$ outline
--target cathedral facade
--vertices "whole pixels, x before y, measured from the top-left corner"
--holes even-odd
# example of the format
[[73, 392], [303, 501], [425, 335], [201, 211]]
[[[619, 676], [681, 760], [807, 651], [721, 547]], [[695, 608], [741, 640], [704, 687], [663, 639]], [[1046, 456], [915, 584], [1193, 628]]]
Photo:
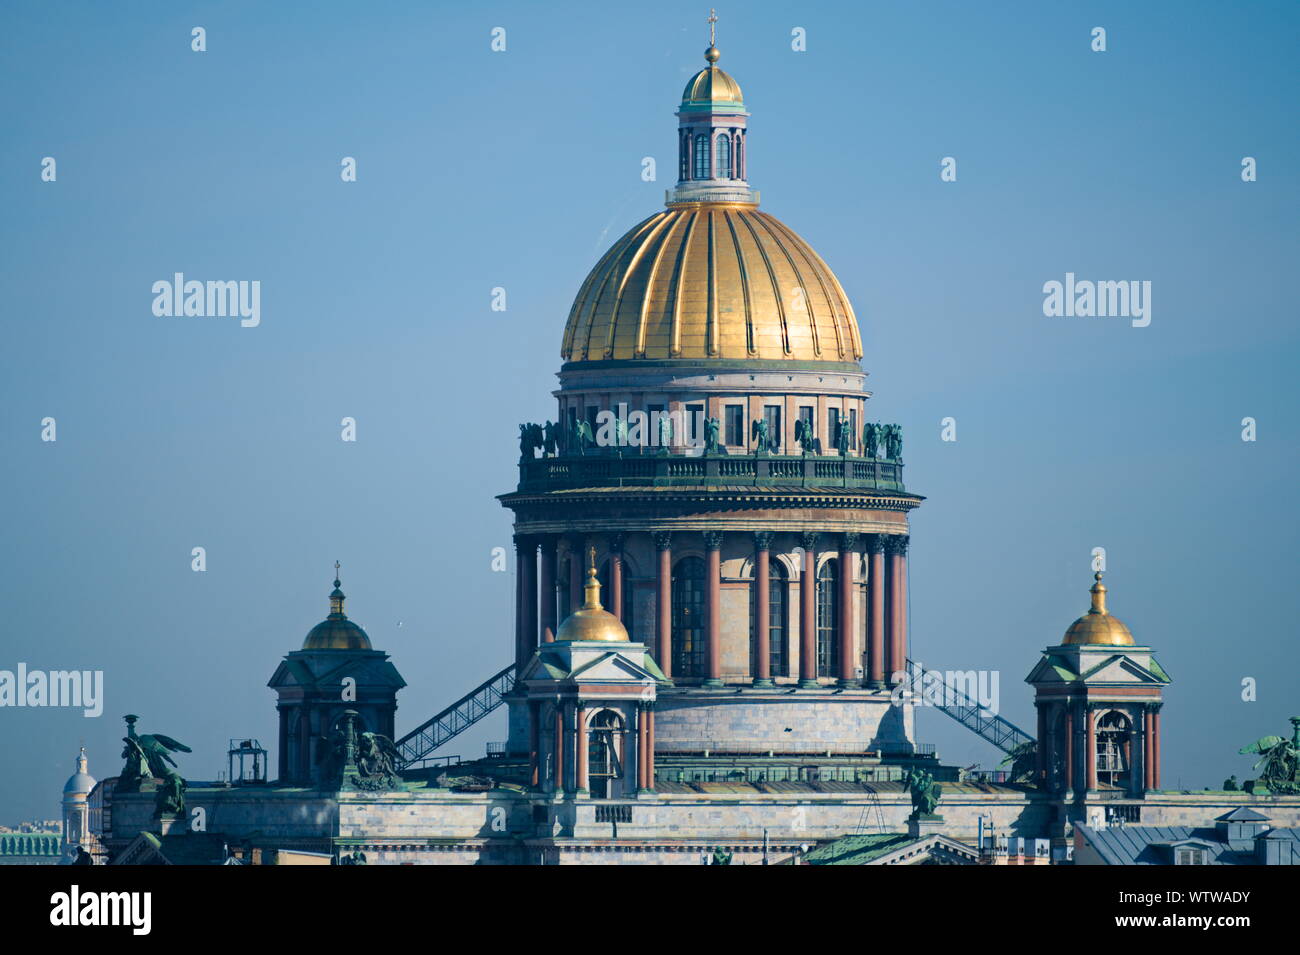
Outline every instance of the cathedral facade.
[[[400, 673], [347, 613], [337, 578], [328, 615], [276, 669], [280, 758], [276, 777], [188, 783], [183, 812], [158, 797], [156, 780], [118, 793], [111, 778], [94, 786], [90, 827], [111, 859], [164, 861], [181, 857], [359, 859], [372, 863], [552, 864], [824, 861], [844, 857], [826, 844], [852, 837], [856, 856], [883, 864], [980, 861], [990, 833], [1022, 848], [1013, 857], [1065, 862], [1075, 828], [1088, 834], [1112, 824], [1193, 827], [1253, 805], [1281, 827], [1300, 824], [1300, 797], [1255, 792], [1173, 793], [1160, 786], [1161, 707], [1170, 676], [1109, 610], [1099, 574], [1089, 610], [1045, 650], [1029, 676], [1038, 716], [1037, 736], [1020, 733], [1011, 778], [972, 777], [942, 762], [915, 735], [907, 692], [910, 514], [924, 499], [904, 486], [901, 429], [873, 421], [857, 318], [833, 271], [801, 237], [764, 210], [748, 180], [748, 114], [738, 82], [717, 66], [719, 51], [711, 44], [677, 107], [678, 181], [664, 205], [616, 241], [581, 284], [562, 333], [554, 421], [520, 426], [519, 482], [499, 499], [513, 514], [518, 567], [512, 667], [463, 710], [506, 708], [508, 739], [482, 759], [452, 767], [421, 764], [423, 727], [393, 743]], [[1111, 853], [1104, 839], [1089, 837], [1089, 857]]]

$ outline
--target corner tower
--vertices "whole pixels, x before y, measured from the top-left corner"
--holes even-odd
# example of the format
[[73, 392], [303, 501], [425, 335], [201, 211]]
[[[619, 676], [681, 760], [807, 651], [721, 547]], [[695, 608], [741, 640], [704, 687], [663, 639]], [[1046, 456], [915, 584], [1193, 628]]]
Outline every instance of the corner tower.
[[[515, 656], [520, 673], [582, 600], [585, 553], [594, 546], [607, 605], [670, 681], [658, 689], [654, 746], [661, 757], [728, 752], [912, 755], [910, 708], [890, 705], [889, 687], [906, 667], [908, 515], [923, 499], [904, 488], [901, 429], [869, 422], [862, 345], [854, 310], [833, 271], [802, 237], [766, 211], [748, 182], [748, 113], [738, 81], [716, 66], [721, 54], [712, 42], [678, 107], [679, 180], [662, 209], [635, 225], [608, 250], [579, 287], [561, 338], [555, 421], [522, 425], [519, 485], [500, 499], [514, 514], [518, 568]], [[521, 695], [511, 703], [510, 752], [527, 753], [529, 724]]]
[[1041, 788], [1061, 805], [1059, 821], [1089, 821], [1087, 809], [1118, 805], [1117, 800], [1139, 800], [1149, 791], [1160, 789], [1160, 714], [1163, 688], [1171, 682], [1150, 647], [1139, 645], [1126, 625], [1110, 613], [1106, 603], [1107, 591], [1099, 571], [1090, 590], [1091, 608], [1070, 626], [1059, 644], [1047, 647], [1026, 680], [1035, 690], [1039, 740], [1036, 769]]
[[284, 785], [310, 786], [323, 784], [329, 739], [337, 721], [349, 710], [358, 712], [358, 732], [369, 731], [393, 738], [397, 692], [406, 684], [385, 652], [373, 649], [367, 632], [346, 616], [337, 563], [328, 617], [308, 632], [301, 649], [287, 654], [267, 684], [277, 692], [279, 781]]

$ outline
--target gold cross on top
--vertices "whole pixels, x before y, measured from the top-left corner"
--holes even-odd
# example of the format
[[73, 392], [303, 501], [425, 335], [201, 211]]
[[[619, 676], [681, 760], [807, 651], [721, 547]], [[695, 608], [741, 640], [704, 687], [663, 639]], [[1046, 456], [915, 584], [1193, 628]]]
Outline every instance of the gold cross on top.
[[715, 9], [711, 8], [710, 15], [707, 20], [710, 26], [710, 45], [715, 47], [716, 33], [716, 23], [718, 20]]

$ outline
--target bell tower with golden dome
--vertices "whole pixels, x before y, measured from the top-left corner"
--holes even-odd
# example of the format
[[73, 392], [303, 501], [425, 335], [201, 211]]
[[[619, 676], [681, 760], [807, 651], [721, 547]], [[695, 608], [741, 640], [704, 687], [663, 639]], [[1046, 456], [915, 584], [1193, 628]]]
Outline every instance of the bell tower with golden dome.
[[340, 566], [336, 561], [329, 615], [307, 633], [301, 648], [286, 655], [267, 684], [277, 691], [279, 780], [282, 785], [310, 786], [324, 783], [327, 751], [335, 725], [347, 710], [357, 712], [358, 730], [378, 733], [393, 739], [397, 693], [406, 683], [385, 652], [373, 648], [368, 633], [348, 617], [344, 610], [345, 598], [338, 575]]
[[[801, 235], [764, 210], [748, 181], [748, 112], [737, 80], [717, 66], [720, 55], [711, 35], [704, 66], [688, 82], [677, 110], [679, 178], [664, 207], [635, 225], [608, 249], [578, 288], [561, 337], [555, 421], [521, 425], [519, 486], [499, 499], [513, 512], [518, 566], [515, 660], [521, 674], [572, 613], [581, 621], [587, 553], [593, 547], [607, 607], [665, 675], [655, 703], [656, 752], [666, 759], [718, 752], [805, 754], [883, 761], [915, 759], [910, 702], [892, 700], [890, 691], [907, 667], [909, 512], [924, 499], [904, 487], [901, 428], [870, 421], [861, 336], [851, 302], [833, 271]], [[529, 720], [520, 695], [511, 700], [509, 753], [528, 753]]]
[[1101, 572], [1097, 572], [1090, 590], [1092, 607], [1069, 627], [1059, 644], [1047, 648], [1026, 681], [1034, 687], [1038, 722], [1036, 771], [1042, 790], [1054, 794], [1063, 809], [1061, 820], [1086, 820], [1088, 806], [1125, 798], [1137, 799], [1160, 786], [1160, 714], [1163, 688], [1171, 682], [1150, 648], [1139, 644], [1125, 624], [1109, 612]]
[[593, 547], [584, 585], [585, 603], [564, 621], [554, 639], [545, 641], [518, 674], [516, 708], [526, 713], [530, 788], [560, 798], [589, 795], [598, 798], [631, 797], [654, 790], [654, 707], [658, 685], [667, 681], [644, 644], [632, 641], [619, 618], [602, 607]]

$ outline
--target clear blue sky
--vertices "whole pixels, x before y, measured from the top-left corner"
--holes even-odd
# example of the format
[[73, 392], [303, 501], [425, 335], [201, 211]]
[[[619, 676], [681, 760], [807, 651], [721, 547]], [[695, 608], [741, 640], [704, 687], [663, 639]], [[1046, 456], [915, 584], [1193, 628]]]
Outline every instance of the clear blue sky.
[[[230, 736], [276, 741], [271, 672], [326, 610], [333, 560], [341, 559], [350, 612], [406, 676], [397, 725], [404, 732], [503, 665], [511, 655], [513, 576], [490, 571], [490, 548], [510, 545], [510, 517], [493, 499], [515, 480], [516, 422], [547, 417], [566, 311], [588, 268], [621, 231], [659, 207], [674, 170], [675, 105], [708, 40], [701, 4], [129, 4], [9, 2], [0, 16], [0, 237], [3, 668], [103, 668], [108, 697], [100, 720], [56, 710], [0, 710], [0, 823], [53, 815], [81, 738], [99, 778], [117, 772], [123, 712], [195, 747], [180, 763], [189, 778], [215, 777]], [[751, 109], [750, 173], [767, 209], [806, 237], [836, 271], [859, 312], [876, 417], [904, 424], [909, 486], [930, 498], [914, 516], [911, 578], [913, 654], [931, 666], [1000, 670], [1004, 712], [1033, 730], [1026, 672], [1087, 605], [1090, 549], [1107, 547], [1112, 608], [1174, 675], [1165, 712], [1165, 784], [1201, 787], [1250, 770], [1236, 749], [1300, 713], [1297, 685], [1297, 214], [1297, 6], [1293, 3], [898, 3], [723, 6], [717, 42]], [[262, 325], [153, 316], [151, 284], [174, 274], [262, 282]], [[1153, 323], [1044, 317], [1041, 286], [1065, 275], [1153, 282]], [[918, 724], [948, 762], [996, 764], [996, 752], [932, 712]], [[505, 732], [500, 721], [451, 752], [473, 753]], [[341, 157], [357, 157], [359, 182], [340, 182]], [[941, 157], [958, 159], [958, 182], [939, 182]], [[358, 419], [357, 443], [339, 441], [341, 417]], [[640, 180], [642, 156], [657, 157], [660, 181]], [[1241, 157], [1257, 157], [1259, 181], [1241, 182]], [[958, 442], [939, 442], [942, 417], [957, 418]], [[191, 27], [206, 27], [208, 52], [190, 52]], [[1108, 52], [1090, 52], [1092, 27], [1108, 29]], [[1240, 441], [1242, 417], [1258, 419], [1259, 441]], [[208, 572], [190, 572], [193, 546], [207, 548]], [[43, 417], [58, 419], [58, 442], [40, 442]], [[489, 310], [492, 287], [507, 288], [508, 311]], [[1240, 702], [1245, 677], [1258, 679], [1258, 703]], [[56, 157], [58, 182], [39, 180], [44, 156]], [[507, 53], [488, 49], [495, 26], [506, 27]], [[807, 52], [791, 51], [791, 28], [807, 29]]]

